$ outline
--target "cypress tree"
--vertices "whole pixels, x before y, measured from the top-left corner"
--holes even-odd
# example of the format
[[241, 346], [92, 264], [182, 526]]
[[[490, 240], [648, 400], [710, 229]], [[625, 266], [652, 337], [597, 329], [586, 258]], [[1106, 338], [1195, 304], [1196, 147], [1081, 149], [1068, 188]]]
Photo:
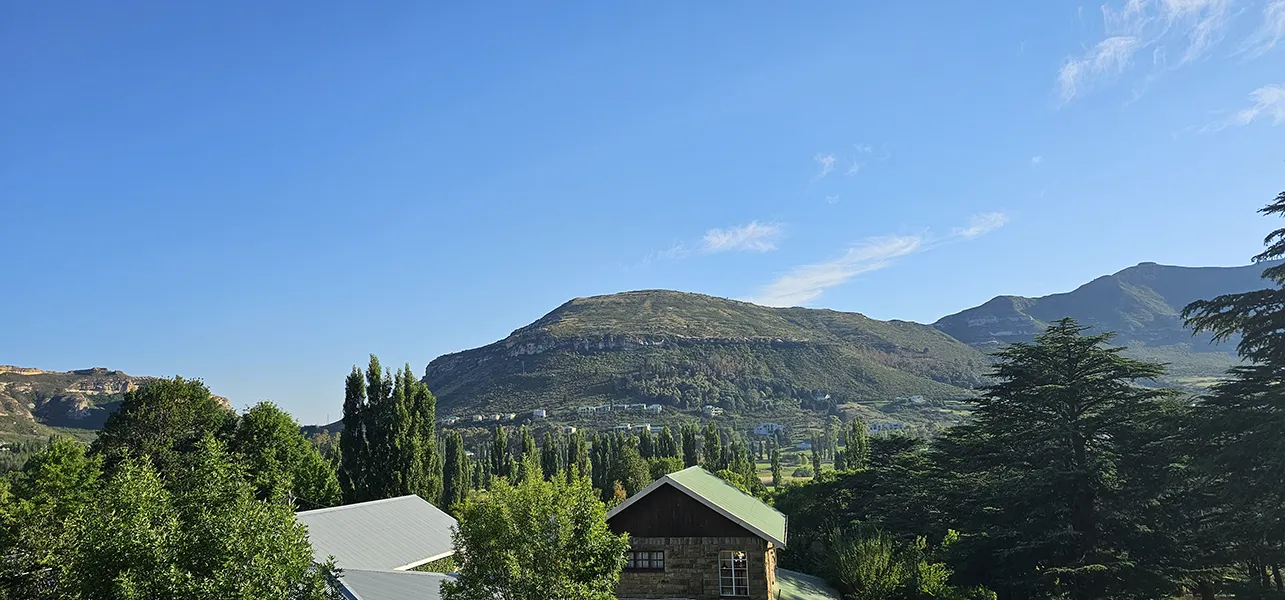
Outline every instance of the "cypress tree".
[[340, 434], [340, 482], [344, 498], [348, 502], [359, 502], [368, 499], [366, 475], [364, 468], [369, 462], [369, 448], [365, 435], [365, 412], [367, 408], [365, 381], [360, 370], [355, 365], [345, 381], [345, 396], [342, 421], [343, 429]]
[[459, 432], [452, 431], [446, 436], [443, 476], [443, 492], [442, 505], [446, 510], [456, 512], [466, 496], [469, 485], [468, 461], [462, 437]]
[[665, 425], [657, 441], [657, 455], [661, 457], [677, 457], [679, 453], [678, 445], [670, 428]]
[[492, 436], [492, 447], [490, 456], [491, 476], [496, 477], [513, 477], [514, 463], [508, 448], [508, 439], [506, 430], [501, 426], [497, 425]]
[[700, 461], [700, 450], [698, 434], [698, 428], [693, 424], [686, 424], [682, 426], [680, 433], [682, 440], [682, 455], [685, 467], [689, 467], [697, 465]]
[[852, 423], [847, 438], [848, 442], [845, 451], [845, 461], [848, 469], [857, 470], [865, 468], [868, 460], [870, 447], [868, 432], [868, 425], [863, 421], [858, 419]]
[[559, 445], [555, 437], [549, 431], [545, 431], [542, 437], [541, 454], [541, 465], [543, 473], [546, 479], [550, 479], [558, 475], [562, 470], [562, 463]]
[[521, 450], [518, 459], [519, 465], [523, 461], [529, 458], [536, 460], [540, 460], [535, 439], [529, 428], [525, 424], [519, 428], [521, 446]]
[[772, 444], [770, 452], [771, 470], [772, 478], [774, 487], [779, 488], [782, 482], [782, 471], [780, 449], [776, 444]]
[[704, 438], [702, 448], [704, 466], [710, 471], [716, 472], [724, 467], [720, 464], [723, 458], [723, 447], [721, 435], [715, 423], [711, 421], [706, 427], [704, 431]]
[[587, 440], [583, 431], [578, 431], [569, 437], [568, 461], [568, 467], [574, 465], [577, 477], [590, 477], [591, 473], [591, 464]]

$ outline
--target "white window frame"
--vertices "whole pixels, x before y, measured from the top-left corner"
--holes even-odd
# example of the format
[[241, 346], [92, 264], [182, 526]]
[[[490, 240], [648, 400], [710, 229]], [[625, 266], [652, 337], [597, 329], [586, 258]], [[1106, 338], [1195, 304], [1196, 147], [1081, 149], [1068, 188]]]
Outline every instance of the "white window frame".
[[724, 550], [719, 553], [719, 591], [721, 597], [749, 597], [749, 565], [747, 552], [738, 550]]

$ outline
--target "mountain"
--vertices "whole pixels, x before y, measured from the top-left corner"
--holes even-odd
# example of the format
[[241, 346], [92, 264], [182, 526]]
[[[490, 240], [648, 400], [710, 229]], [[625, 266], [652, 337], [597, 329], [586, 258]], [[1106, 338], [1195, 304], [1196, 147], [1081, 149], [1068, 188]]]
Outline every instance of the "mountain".
[[[110, 415], [116, 410], [126, 393], [147, 382], [151, 377], [131, 376], [117, 370], [94, 368], [64, 372], [0, 365], [0, 440], [7, 441], [48, 437], [57, 427], [65, 433], [89, 432], [100, 429]], [[221, 401], [230, 406], [226, 399], [219, 397]]]
[[1070, 292], [1034, 298], [1015, 296], [999, 296], [982, 305], [939, 319], [933, 327], [975, 347], [991, 349], [1017, 341], [1029, 341], [1052, 321], [1069, 316], [1099, 331], [1113, 331], [1118, 334], [1112, 343], [1128, 345], [1133, 356], [1170, 363], [1172, 377], [1179, 382], [1196, 383], [1218, 375], [1236, 362], [1234, 342], [1214, 345], [1209, 334], [1194, 335], [1184, 325], [1180, 315], [1183, 307], [1196, 300], [1266, 288], [1260, 274], [1270, 263], [1236, 267], [1179, 267], [1146, 262], [1094, 280]]
[[466, 417], [545, 408], [552, 420], [576, 421], [578, 407], [605, 404], [644, 403], [662, 405], [663, 414], [631, 418], [665, 424], [712, 404], [726, 409], [729, 417], [813, 425], [833, 406], [871, 412], [900, 396], [922, 396], [929, 422], [958, 416], [941, 403], [972, 395], [989, 361], [983, 353], [929, 326], [905, 321], [878, 321], [855, 313], [799, 308], [773, 308], [703, 295], [661, 290], [650, 290], [574, 299], [491, 345], [438, 357], [427, 366], [424, 379], [437, 397], [439, 414]]

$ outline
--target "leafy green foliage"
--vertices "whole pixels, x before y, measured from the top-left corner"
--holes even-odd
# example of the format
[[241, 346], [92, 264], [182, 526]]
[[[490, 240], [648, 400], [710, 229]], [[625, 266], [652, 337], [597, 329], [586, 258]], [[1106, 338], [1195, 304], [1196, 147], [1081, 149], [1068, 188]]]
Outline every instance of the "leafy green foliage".
[[342, 455], [340, 477], [345, 499], [351, 502], [379, 499], [414, 493], [430, 502], [439, 502], [442, 491], [442, 461], [436, 446], [436, 400], [425, 385], [414, 377], [408, 364], [394, 374], [382, 368], [377, 356], [371, 355], [365, 376], [355, 367], [346, 380], [343, 424], [340, 442]]
[[287, 413], [269, 402], [261, 402], [241, 416], [230, 444], [231, 450], [238, 455], [239, 462], [247, 467], [259, 498], [279, 500], [309, 509], [337, 505], [340, 500], [340, 487], [335, 469], [322, 456], [317, 448], [304, 437], [297, 422]]
[[126, 394], [119, 410], [108, 419], [93, 446], [94, 452], [103, 455], [109, 468], [128, 457], [149, 459], [163, 477], [176, 472], [182, 455], [193, 450], [198, 442], [208, 436], [228, 441], [236, 426], [236, 415], [211, 394], [205, 384], [199, 380], [176, 377], [172, 379], [156, 379]]
[[[457, 556], [462, 564], [457, 581], [443, 583], [442, 594], [445, 600], [543, 600], [549, 598], [576, 600], [612, 600], [628, 546], [627, 536], [612, 534], [605, 521], [606, 509], [587, 478], [554, 478], [550, 480], [530, 476], [515, 486], [500, 478], [487, 491], [470, 497], [461, 516], [459, 528], [454, 534]], [[530, 468], [538, 468], [532, 458]]]

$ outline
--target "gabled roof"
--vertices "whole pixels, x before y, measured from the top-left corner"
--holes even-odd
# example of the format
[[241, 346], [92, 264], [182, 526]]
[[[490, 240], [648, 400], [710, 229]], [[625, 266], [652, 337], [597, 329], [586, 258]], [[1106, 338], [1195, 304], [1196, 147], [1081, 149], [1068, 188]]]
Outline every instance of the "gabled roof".
[[343, 595], [350, 600], [441, 600], [440, 587], [443, 581], [455, 579], [452, 575], [437, 573], [424, 573], [413, 571], [379, 571], [348, 569], [341, 572], [340, 581]]
[[766, 504], [698, 466], [693, 466], [664, 476], [606, 513], [608, 519], [625, 510], [635, 502], [663, 485], [669, 485], [681, 491], [762, 538], [782, 548], [786, 547], [787, 527], [787, 517]]
[[346, 569], [401, 570], [411, 568], [452, 555], [454, 551], [451, 532], [458, 522], [452, 517], [418, 496], [409, 495], [400, 497], [296, 513], [297, 519], [307, 526], [309, 539], [314, 549], [314, 559], [320, 563], [333, 554], [339, 567]]

